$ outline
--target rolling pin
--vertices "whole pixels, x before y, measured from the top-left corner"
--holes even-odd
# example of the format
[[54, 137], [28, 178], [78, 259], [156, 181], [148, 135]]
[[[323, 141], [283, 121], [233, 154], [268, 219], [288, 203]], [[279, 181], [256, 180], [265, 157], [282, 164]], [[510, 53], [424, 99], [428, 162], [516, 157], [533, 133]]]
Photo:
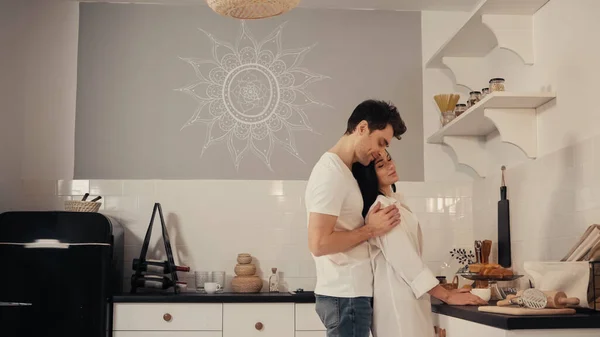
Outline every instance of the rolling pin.
[[[555, 308], [559, 309], [564, 308], [569, 305], [576, 306], [580, 304], [580, 300], [577, 298], [568, 298], [564, 292], [550, 291], [543, 291], [547, 298], [547, 303], [546, 308]], [[519, 296], [524, 292], [520, 290], [516, 295]], [[507, 295], [508, 302], [509, 300]]]
[[[512, 305], [511, 300], [518, 297], [517, 295], [507, 295], [506, 299], [502, 300], [497, 302], [497, 306], [507, 306]], [[522, 291], [521, 292], [522, 294]]]

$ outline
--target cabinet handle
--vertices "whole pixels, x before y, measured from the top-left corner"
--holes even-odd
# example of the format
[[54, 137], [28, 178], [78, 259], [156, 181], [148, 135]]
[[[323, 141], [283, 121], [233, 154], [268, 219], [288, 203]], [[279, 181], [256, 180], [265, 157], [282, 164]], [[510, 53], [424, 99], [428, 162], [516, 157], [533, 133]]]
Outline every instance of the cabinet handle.
[[261, 331], [262, 330], [264, 326], [263, 323], [259, 322], [258, 321], [255, 325], [255, 329], [259, 331]]
[[172, 320], [172, 315], [168, 313], [165, 313], [163, 316], [164, 321], [169, 322]]

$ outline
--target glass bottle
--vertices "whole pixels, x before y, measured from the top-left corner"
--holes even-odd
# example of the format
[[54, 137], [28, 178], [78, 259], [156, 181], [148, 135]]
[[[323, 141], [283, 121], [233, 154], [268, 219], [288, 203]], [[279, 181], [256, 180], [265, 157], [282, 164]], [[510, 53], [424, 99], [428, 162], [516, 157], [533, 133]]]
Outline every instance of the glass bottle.
[[272, 275], [269, 278], [269, 292], [279, 292], [279, 277], [277, 273], [277, 268], [272, 268], [271, 271], [272, 271]]

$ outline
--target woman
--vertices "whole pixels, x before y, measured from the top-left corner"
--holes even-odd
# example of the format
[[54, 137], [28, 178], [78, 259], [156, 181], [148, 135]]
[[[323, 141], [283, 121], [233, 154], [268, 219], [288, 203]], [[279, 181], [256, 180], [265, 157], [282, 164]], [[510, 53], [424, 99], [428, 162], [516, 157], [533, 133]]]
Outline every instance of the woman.
[[379, 202], [382, 208], [395, 203], [401, 215], [401, 224], [384, 236], [370, 240], [371, 255], [374, 277], [373, 324], [373, 337], [433, 337], [434, 331], [431, 316], [431, 306], [429, 294], [449, 304], [458, 305], [482, 305], [487, 303], [465, 289], [449, 291], [439, 285], [438, 281], [422, 260], [422, 235], [418, 219], [406, 205], [401, 195], [395, 192], [394, 183], [398, 181], [395, 165], [386, 150], [368, 166], [354, 164], [353, 172], [363, 195], [364, 204], [363, 217]]

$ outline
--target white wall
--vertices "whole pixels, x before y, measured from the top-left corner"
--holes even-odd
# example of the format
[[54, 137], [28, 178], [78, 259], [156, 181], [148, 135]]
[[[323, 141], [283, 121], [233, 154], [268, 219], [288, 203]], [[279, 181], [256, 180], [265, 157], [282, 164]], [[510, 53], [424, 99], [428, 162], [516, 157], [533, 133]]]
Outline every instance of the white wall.
[[[514, 266], [520, 271], [524, 260], [556, 260], [561, 258], [589, 224], [600, 223], [600, 180], [594, 172], [600, 172], [600, 117], [596, 102], [600, 86], [598, 79], [600, 75], [600, 47], [590, 39], [590, 32], [600, 31], [600, 22], [596, 19], [600, 9], [600, 2], [593, 0], [552, 0], [534, 16], [534, 33], [535, 65], [526, 67], [517, 56], [510, 51], [495, 50], [486, 57], [492, 71], [506, 79], [507, 91], [539, 91], [552, 90], [557, 92], [557, 99], [539, 112], [538, 127], [538, 160], [530, 160], [518, 149], [511, 145], [501, 143], [497, 133], [491, 136], [487, 146], [488, 178], [482, 179], [475, 176], [473, 196], [474, 218], [474, 237], [480, 239], [485, 238], [496, 239], [497, 202], [499, 198], [500, 166], [507, 165], [507, 181], [511, 206], [511, 223]], [[452, 91], [452, 85], [444, 84], [439, 78], [426, 74], [424, 85]], [[427, 172], [435, 170], [429, 166], [444, 166], [451, 155], [442, 155], [437, 148], [439, 156], [431, 161], [426, 160]], [[426, 70], [430, 73], [439, 72], [435, 70]], [[425, 151], [432, 151], [429, 146]]]
[[469, 168], [456, 163], [456, 157], [450, 148], [436, 144], [427, 144], [426, 140], [429, 136], [440, 128], [440, 112], [433, 98], [437, 94], [457, 92], [461, 92], [462, 97], [466, 97], [467, 89], [454, 86], [454, 78], [450, 70], [432, 69], [427, 69], [425, 64], [438, 49], [461, 27], [462, 23], [468, 19], [469, 13], [456, 12], [423, 11], [421, 16], [422, 32], [423, 81], [423, 110], [424, 144], [424, 181], [458, 181], [465, 182], [472, 181], [472, 175], [473, 171]]
[[2, 98], [0, 133], [1, 180], [5, 177], [17, 177], [45, 179], [73, 178], [75, 102], [76, 93], [78, 24], [78, 3], [70, 1], [32, 1], [7, 0], [0, 2], [0, 43], [2, 55], [0, 65], [0, 86]]

